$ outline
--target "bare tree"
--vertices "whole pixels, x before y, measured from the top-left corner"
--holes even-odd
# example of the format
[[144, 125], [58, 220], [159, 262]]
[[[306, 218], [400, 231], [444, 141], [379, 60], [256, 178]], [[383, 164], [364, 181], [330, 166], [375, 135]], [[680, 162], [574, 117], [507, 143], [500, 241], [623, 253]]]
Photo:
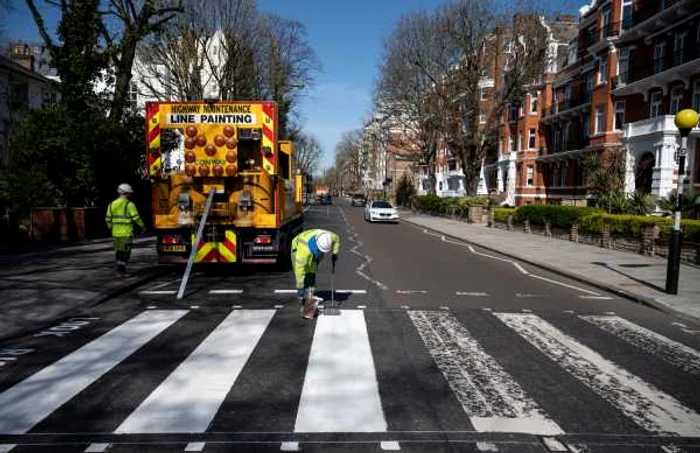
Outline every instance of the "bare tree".
[[321, 147], [317, 138], [311, 135], [303, 134], [298, 134], [294, 142], [297, 167], [303, 174], [313, 174], [316, 170], [320, 162], [321, 154]]
[[345, 191], [361, 187], [361, 180], [363, 167], [362, 156], [362, 132], [359, 130], [353, 130], [344, 133], [336, 146], [334, 168], [336, 179], [336, 188]]

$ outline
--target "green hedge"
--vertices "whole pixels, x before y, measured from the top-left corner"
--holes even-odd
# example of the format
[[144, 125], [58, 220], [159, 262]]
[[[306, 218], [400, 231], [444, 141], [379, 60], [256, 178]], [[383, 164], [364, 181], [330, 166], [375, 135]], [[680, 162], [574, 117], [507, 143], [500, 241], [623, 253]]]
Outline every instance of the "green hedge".
[[[674, 219], [666, 217], [604, 214], [595, 214], [582, 218], [579, 223], [581, 233], [596, 234], [602, 234], [606, 223], [610, 224], [612, 234], [633, 237], [641, 237], [647, 227], [660, 226], [660, 238], [667, 238], [671, 231]], [[680, 222], [684, 239], [690, 242], [695, 242], [700, 243], [700, 220], [695, 220], [685, 219]]]
[[484, 197], [448, 197], [442, 198], [435, 195], [419, 196], [414, 198], [414, 208], [420, 211], [437, 214], [450, 215], [466, 216], [468, 212], [468, 208], [472, 206], [486, 206], [489, 200]]
[[528, 219], [531, 224], [543, 225], [548, 221], [552, 226], [562, 228], [568, 228], [575, 223], [580, 223], [581, 219], [592, 214], [604, 213], [604, 210], [598, 208], [550, 205], [527, 205], [517, 208], [514, 218], [515, 221], [521, 223]]
[[506, 222], [509, 216], [514, 215], [517, 210], [516, 208], [495, 208], [494, 211], [494, 221], [502, 222]]

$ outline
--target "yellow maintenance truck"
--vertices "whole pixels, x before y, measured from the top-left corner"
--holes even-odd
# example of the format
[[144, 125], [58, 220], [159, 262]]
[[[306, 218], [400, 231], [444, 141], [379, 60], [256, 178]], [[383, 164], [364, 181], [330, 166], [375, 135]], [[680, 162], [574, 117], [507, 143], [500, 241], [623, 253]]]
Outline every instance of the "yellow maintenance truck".
[[[304, 177], [296, 171], [293, 143], [277, 139], [277, 106], [275, 102], [261, 101], [238, 102], [218, 101], [213, 102], [151, 102], [146, 104], [147, 140], [147, 171], [152, 183], [152, 204], [159, 262], [164, 263], [187, 262], [191, 255], [193, 263], [271, 263], [288, 261], [291, 239], [302, 230], [302, 194]], [[181, 138], [182, 163], [168, 169], [161, 148], [161, 133], [167, 129], [175, 129]]]

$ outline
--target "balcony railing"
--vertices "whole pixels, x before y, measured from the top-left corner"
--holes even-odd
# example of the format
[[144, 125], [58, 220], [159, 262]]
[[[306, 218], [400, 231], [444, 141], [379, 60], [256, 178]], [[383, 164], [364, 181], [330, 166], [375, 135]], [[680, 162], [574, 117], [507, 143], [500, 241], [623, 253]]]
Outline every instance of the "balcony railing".
[[636, 64], [631, 68], [626, 76], [626, 83], [632, 83], [673, 68], [687, 63], [696, 59], [700, 58], [700, 48], [693, 46], [687, 46], [681, 51], [677, 51], [672, 54], [653, 60], [652, 64]]
[[577, 107], [586, 104], [590, 102], [593, 94], [589, 92], [585, 92], [579, 95], [574, 96], [566, 100], [558, 102], [550, 106], [546, 111], [546, 115], [552, 115]]
[[634, 11], [632, 18], [632, 26], [634, 26], [645, 21], [650, 18], [662, 12], [663, 10], [668, 8], [677, 3], [680, 0], [658, 0], [656, 1], [642, 2], [639, 8]]

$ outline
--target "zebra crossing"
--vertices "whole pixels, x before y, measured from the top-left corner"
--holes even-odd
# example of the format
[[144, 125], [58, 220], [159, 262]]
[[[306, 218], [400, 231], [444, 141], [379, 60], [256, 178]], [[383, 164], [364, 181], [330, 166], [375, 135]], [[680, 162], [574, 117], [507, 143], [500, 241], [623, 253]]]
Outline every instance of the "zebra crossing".
[[[464, 315], [448, 311], [408, 310], [390, 316], [368, 309], [342, 309], [339, 316], [321, 316], [313, 322], [301, 322], [295, 309], [239, 309], [209, 317], [203, 310], [147, 310], [136, 315], [0, 392], [0, 449], [11, 451], [12, 441], [37, 434], [75, 433], [104, 435], [203, 435], [217, 433], [250, 433], [285, 440], [280, 444], [288, 450], [313, 434], [369, 435], [395, 450], [408, 437], [427, 430], [425, 422], [399, 422], [396, 418], [411, 398], [430, 405], [437, 397], [452, 401], [462, 415], [434, 411], [435, 425], [442, 426], [441, 417], [456, 417], [461, 424], [455, 432], [540, 436], [547, 439], [595, 433], [686, 439], [700, 446], [700, 397], [696, 389], [700, 381], [700, 352], [677, 338], [671, 338], [636, 321], [613, 314], [559, 315], [474, 310]], [[401, 373], [432, 376], [434, 389], [424, 395], [399, 389], [402, 376], [387, 372], [388, 361]], [[381, 346], [388, 335], [403, 337], [399, 345], [418, 339], [421, 347], [410, 351]], [[418, 358], [431, 367], [416, 369]]]

